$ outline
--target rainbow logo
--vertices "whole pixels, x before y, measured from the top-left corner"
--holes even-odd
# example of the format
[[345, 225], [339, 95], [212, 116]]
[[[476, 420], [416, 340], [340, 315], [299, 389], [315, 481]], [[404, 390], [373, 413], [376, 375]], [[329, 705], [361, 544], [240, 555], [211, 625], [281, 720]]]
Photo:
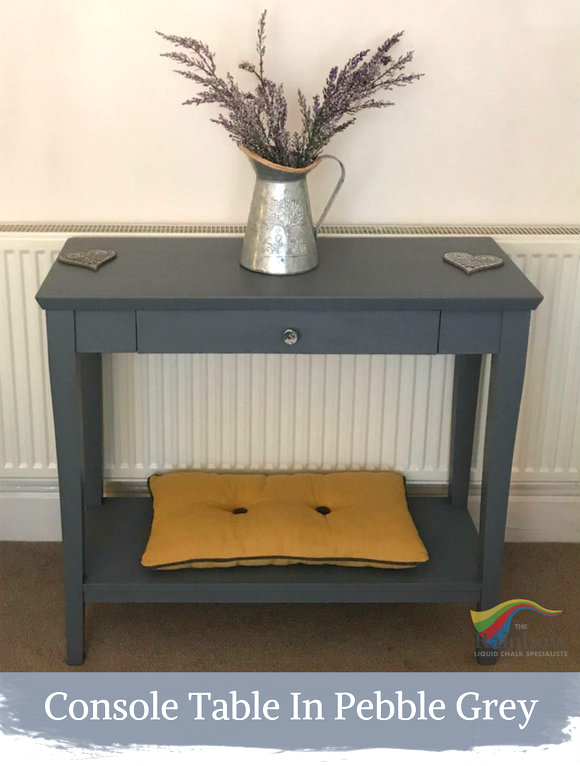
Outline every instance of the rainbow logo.
[[490, 648], [497, 649], [503, 644], [509, 632], [513, 617], [522, 610], [530, 610], [551, 617], [561, 615], [563, 610], [549, 610], [532, 601], [517, 599], [513, 599], [501, 603], [491, 609], [479, 612], [471, 610], [471, 615], [474, 626], [485, 644]]

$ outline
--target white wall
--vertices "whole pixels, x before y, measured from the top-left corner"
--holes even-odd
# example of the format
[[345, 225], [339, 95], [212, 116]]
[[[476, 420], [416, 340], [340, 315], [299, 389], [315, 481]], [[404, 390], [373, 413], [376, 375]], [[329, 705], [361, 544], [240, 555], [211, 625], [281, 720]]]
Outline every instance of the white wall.
[[[192, 93], [192, 85], [172, 72], [172, 61], [158, 57], [168, 46], [154, 34], [154, 29], [201, 38], [216, 52], [220, 66], [233, 71], [240, 60], [253, 55], [256, 20], [263, 6], [268, 5], [268, 65], [271, 76], [284, 81], [289, 97], [299, 85], [309, 94], [320, 90], [328, 69], [365, 46], [373, 46], [400, 28], [406, 31], [400, 50], [415, 49], [415, 70], [427, 73], [419, 83], [392, 93], [397, 106], [367, 113], [329, 146], [347, 165], [347, 181], [328, 220], [338, 222], [570, 223], [577, 220], [579, 148], [578, 60], [580, 23], [577, 0], [288, 0], [237, 2], [219, 0], [25, 0], [0, 6], [0, 220], [8, 221], [244, 222], [252, 184], [251, 169], [222, 129], [209, 121], [214, 108], [180, 106]], [[319, 209], [335, 172], [321, 168], [312, 183], [314, 207]]]

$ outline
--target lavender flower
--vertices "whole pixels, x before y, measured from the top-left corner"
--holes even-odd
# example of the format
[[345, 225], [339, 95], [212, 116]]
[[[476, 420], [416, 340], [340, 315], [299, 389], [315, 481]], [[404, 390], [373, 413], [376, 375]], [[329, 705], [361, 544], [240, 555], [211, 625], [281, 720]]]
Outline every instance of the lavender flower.
[[191, 38], [156, 33], [184, 51], [174, 51], [162, 54], [186, 68], [175, 71], [196, 83], [201, 90], [183, 104], [217, 104], [223, 112], [211, 120], [223, 126], [233, 140], [266, 159], [281, 165], [298, 168], [311, 164], [333, 137], [353, 124], [358, 113], [364, 110], [391, 106], [394, 102], [375, 97], [378, 93], [407, 85], [419, 79], [423, 74], [405, 74], [404, 70], [414, 56], [410, 51], [394, 59], [390, 51], [399, 41], [404, 32], [399, 32], [386, 40], [370, 55], [370, 49], [361, 51], [347, 61], [343, 68], [332, 67], [326, 79], [321, 95], [315, 95], [310, 102], [299, 89], [297, 96], [303, 130], [290, 133], [287, 127], [288, 107], [282, 84], [276, 84], [264, 74], [266, 10], [262, 12], [258, 23], [256, 51], [258, 55], [257, 64], [244, 60], [238, 67], [257, 78], [255, 91], [243, 91], [229, 72], [224, 79], [218, 75], [214, 55], [207, 45]]

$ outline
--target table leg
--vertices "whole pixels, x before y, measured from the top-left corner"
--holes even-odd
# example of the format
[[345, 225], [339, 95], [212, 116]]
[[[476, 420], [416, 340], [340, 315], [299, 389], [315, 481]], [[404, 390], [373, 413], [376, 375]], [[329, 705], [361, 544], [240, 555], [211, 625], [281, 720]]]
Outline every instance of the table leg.
[[83, 450], [82, 423], [82, 379], [79, 358], [75, 350], [74, 312], [70, 311], [49, 311], [46, 316], [47, 324], [49, 365], [57, 452], [64, 562], [67, 663], [71, 665], [81, 664], [83, 660], [83, 639], [84, 617], [83, 581], [84, 568], [83, 555], [83, 516], [82, 456]]
[[103, 492], [103, 461], [102, 388], [102, 371], [101, 354], [95, 353], [85, 353], [79, 355], [81, 375], [83, 439], [84, 457], [83, 484], [85, 504], [90, 505], [101, 505]]
[[479, 563], [482, 586], [478, 610], [488, 610], [499, 603], [501, 574], [506, 521], [514, 446], [525, 371], [530, 312], [503, 312], [500, 351], [492, 357], [484, 451], [479, 538], [480, 542]]
[[482, 356], [475, 354], [463, 354], [455, 356], [452, 411], [449, 498], [451, 504], [460, 507], [466, 508], [468, 497], [473, 448], [476, 415]]

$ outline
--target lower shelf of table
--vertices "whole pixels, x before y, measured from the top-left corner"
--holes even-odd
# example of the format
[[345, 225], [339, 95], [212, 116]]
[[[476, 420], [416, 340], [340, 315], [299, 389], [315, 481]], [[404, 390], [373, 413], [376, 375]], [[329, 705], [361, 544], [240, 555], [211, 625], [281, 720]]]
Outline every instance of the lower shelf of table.
[[409, 498], [409, 506], [416, 525], [430, 556], [430, 561], [408, 570], [381, 570], [368, 567], [309, 566], [303, 565], [154, 571], [141, 567], [140, 560], [148, 538], [152, 514], [151, 499], [142, 497], [104, 499], [102, 507], [87, 508], [85, 530], [85, 574], [84, 593], [86, 602], [260, 602], [264, 603], [303, 602], [470, 602], [479, 599], [481, 582], [478, 576], [478, 535], [467, 510], [451, 506], [445, 498]]

